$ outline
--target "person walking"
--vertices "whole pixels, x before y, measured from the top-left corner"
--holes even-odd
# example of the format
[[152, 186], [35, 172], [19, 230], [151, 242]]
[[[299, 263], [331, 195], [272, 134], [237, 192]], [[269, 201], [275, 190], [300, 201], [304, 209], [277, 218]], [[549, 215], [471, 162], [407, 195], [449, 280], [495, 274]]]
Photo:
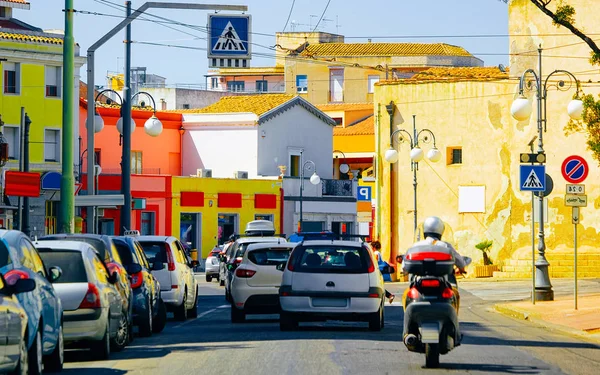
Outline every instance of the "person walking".
[[[374, 250], [374, 253], [377, 259], [378, 264], [378, 268], [382, 263], [385, 263], [382, 258], [380, 250], [381, 246], [380, 241], [376, 240], [371, 242], [371, 245]], [[395, 297], [395, 295], [387, 290], [386, 288], [385, 291], [385, 296], [389, 301], [390, 305], [392, 303]]]

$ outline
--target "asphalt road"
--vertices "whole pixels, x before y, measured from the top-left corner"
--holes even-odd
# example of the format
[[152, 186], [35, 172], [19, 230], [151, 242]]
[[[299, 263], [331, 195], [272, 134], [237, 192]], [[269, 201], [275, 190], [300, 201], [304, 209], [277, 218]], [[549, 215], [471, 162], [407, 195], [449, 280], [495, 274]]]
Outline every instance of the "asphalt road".
[[[462, 346], [440, 358], [441, 368], [434, 370], [424, 368], [424, 355], [408, 352], [401, 342], [403, 313], [400, 303], [386, 304], [386, 326], [382, 332], [370, 332], [364, 323], [333, 323], [301, 324], [301, 330], [294, 332], [279, 332], [278, 315], [264, 316], [250, 316], [247, 323], [233, 325], [230, 321], [230, 308], [225, 301], [222, 288], [215, 282], [209, 284], [200, 279], [199, 318], [181, 323], [170, 320], [163, 333], [147, 338], [137, 338], [123, 352], [111, 354], [109, 361], [93, 362], [86, 351], [71, 351], [67, 353], [64, 374], [123, 374], [127, 373], [162, 374], [327, 374], [413, 374], [417, 373], [438, 374], [599, 374], [600, 347], [574, 338], [557, 334], [531, 324], [507, 318], [491, 310], [489, 302], [464, 290], [461, 294], [461, 329], [465, 336]], [[401, 289], [402, 285], [394, 285], [394, 289]]]

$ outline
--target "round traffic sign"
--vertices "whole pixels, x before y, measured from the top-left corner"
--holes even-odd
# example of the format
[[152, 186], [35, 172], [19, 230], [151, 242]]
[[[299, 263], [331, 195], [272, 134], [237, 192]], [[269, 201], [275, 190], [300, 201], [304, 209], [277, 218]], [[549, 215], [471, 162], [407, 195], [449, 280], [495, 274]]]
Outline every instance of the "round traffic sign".
[[581, 156], [573, 155], [566, 158], [563, 163], [561, 169], [563, 177], [569, 182], [574, 184], [581, 183], [585, 180], [589, 172], [589, 168], [587, 162]]

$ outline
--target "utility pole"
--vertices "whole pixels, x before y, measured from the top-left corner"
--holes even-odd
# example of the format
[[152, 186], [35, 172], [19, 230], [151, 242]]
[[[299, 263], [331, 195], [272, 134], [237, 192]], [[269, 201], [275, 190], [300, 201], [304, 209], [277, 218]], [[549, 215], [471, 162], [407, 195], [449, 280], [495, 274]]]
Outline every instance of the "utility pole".
[[[73, 159], [74, 140], [73, 136], [74, 132], [74, 116], [73, 112], [74, 94], [74, 47], [73, 24], [73, 0], [65, 0], [65, 30], [63, 46], [63, 72], [62, 87], [63, 91], [62, 110], [63, 123], [62, 130], [62, 168], [61, 181], [59, 219], [59, 233], [74, 233], [74, 217], [75, 213], [74, 204], [74, 172]], [[94, 87], [92, 86], [87, 88], [93, 93]]]
[[[24, 144], [23, 155], [23, 172], [29, 172], [29, 133], [31, 121], [26, 112], [24, 118], [24, 139], [23, 146]], [[29, 212], [30, 210], [29, 197], [25, 196], [27, 197], [23, 197], [22, 220], [21, 219], [22, 227], [22, 231], [25, 235], [30, 236], [30, 217]]]
[[[132, 125], [131, 120], [131, 31], [131, 22], [126, 25], [125, 46], [125, 61], [124, 76], [125, 80], [124, 87], [122, 108], [123, 128], [122, 160], [121, 164], [122, 168], [122, 177], [121, 192], [124, 197], [124, 204], [120, 212], [120, 223], [119, 232], [122, 236], [125, 230], [131, 229], [131, 206], [132, 202], [131, 191], [131, 129]], [[131, 1], [126, 1], [126, 18], [128, 19], [131, 15]]]

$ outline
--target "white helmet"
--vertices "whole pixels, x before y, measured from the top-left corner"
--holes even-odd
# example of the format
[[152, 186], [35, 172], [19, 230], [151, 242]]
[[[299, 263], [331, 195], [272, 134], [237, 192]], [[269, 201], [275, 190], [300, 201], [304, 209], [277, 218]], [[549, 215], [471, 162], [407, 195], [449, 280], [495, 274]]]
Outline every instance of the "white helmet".
[[431, 217], [426, 218], [423, 225], [424, 233], [426, 234], [431, 233], [439, 235], [441, 239], [441, 237], [444, 231], [445, 227], [443, 221], [439, 218], [435, 216], [431, 216]]

